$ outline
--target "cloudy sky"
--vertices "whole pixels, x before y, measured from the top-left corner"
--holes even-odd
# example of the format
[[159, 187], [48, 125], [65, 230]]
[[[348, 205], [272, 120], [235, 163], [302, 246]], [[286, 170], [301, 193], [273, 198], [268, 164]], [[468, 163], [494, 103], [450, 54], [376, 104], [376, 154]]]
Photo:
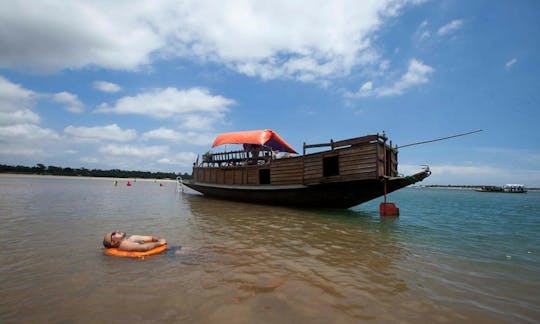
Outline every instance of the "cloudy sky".
[[197, 155], [207, 151], [215, 135], [222, 132], [269, 128], [276, 131], [300, 152], [303, 142], [319, 143], [385, 131], [396, 146], [482, 129], [481, 133], [430, 144], [406, 147], [399, 151], [400, 173], [419, 171], [421, 165], [429, 164], [434, 174], [424, 184], [492, 184], [519, 183], [540, 187], [540, 135], [536, 128], [540, 120], [540, 37], [539, 1], [423, 1], [417, 0], [335, 1], [203, 1], [154, 0], [150, 1], [0, 1], [0, 6], [0, 164], [33, 166], [38, 163], [63, 167], [188, 172]]

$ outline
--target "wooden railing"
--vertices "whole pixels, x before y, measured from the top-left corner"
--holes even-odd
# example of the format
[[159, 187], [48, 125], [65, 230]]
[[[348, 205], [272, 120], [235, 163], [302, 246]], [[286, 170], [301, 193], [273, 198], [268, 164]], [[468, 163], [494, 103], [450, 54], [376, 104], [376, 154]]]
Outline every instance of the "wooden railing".
[[212, 153], [208, 153], [204, 154], [202, 159], [201, 166], [205, 165], [212, 166], [216, 165], [220, 166], [253, 165], [269, 163], [272, 158], [272, 152], [269, 150], [260, 150], [257, 156], [253, 158], [253, 154], [247, 151], [243, 150], [236, 151], [224, 152]]
[[337, 141], [333, 141], [332, 138], [329, 143], [313, 144], [309, 144], [303, 143], [303, 155], [307, 154], [306, 153], [306, 149], [310, 148], [329, 147], [333, 150], [337, 148], [354, 145], [374, 142], [379, 141], [386, 142], [387, 138], [383, 131], [383, 134], [368, 135], [366, 136], [349, 139]]

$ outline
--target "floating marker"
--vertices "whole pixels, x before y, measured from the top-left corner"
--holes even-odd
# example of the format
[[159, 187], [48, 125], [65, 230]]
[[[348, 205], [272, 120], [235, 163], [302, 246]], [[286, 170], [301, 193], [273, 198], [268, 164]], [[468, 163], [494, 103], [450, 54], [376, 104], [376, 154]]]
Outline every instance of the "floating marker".
[[381, 202], [380, 205], [379, 210], [380, 208], [380, 216], [391, 216], [395, 217], [399, 216], [399, 209], [394, 203], [388, 202]]
[[399, 209], [394, 203], [388, 202], [387, 201], [387, 182], [385, 178], [384, 181], [384, 202], [381, 202], [379, 207], [380, 215], [381, 216], [388, 216], [395, 217], [399, 216]]

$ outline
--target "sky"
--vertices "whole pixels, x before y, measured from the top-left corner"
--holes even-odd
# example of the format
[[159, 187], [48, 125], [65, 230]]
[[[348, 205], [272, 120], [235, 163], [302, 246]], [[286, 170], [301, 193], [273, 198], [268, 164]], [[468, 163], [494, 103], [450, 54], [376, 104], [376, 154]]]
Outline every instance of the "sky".
[[90, 169], [114, 169], [189, 173], [197, 156], [208, 151], [215, 136], [223, 132], [271, 128], [301, 153], [303, 142], [314, 144], [385, 132], [394, 145], [400, 146], [482, 129], [475, 134], [427, 144], [404, 147], [399, 150], [399, 172], [406, 175], [421, 170], [422, 165], [429, 165], [433, 174], [421, 184], [486, 185], [517, 183], [540, 188], [540, 110], [540, 1], [422, 1], [416, 0], [250, 1], [246, 0], [196, 1], [153, 0], [149, 1], [14, 1], [0, 0], [0, 164], [33, 166], [37, 164]]

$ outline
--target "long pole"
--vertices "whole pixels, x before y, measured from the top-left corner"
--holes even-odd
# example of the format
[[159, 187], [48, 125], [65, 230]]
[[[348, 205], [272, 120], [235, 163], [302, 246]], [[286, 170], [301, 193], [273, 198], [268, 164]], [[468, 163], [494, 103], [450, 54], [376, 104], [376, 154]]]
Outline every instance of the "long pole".
[[408, 144], [397, 147], [400, 148], [416, 145], [434, 142], [448, 139], [458, 137], [467, 135], [480, 132], [483, 131], [480, 129], [478, 130], [472, 131], [465, 133], [454, 135], [436, 139], [425, 141]]

